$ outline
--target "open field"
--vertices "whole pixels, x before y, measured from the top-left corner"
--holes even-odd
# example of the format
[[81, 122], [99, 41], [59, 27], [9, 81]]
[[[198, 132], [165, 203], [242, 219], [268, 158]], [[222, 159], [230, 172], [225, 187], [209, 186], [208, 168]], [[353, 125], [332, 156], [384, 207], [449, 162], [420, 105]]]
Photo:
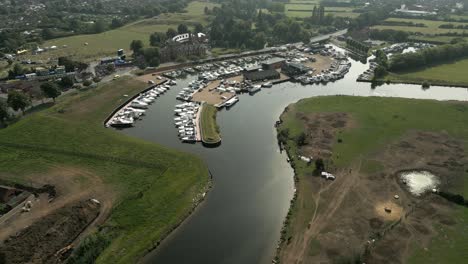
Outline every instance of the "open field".
[[447, 24], [452, 24], [456, 26], [461, 25], [468, 25], [468, 23], [452, 22], [439, 21], [420, 19], [415, 19], [393, 18], [389, 18], [384, 21], [395, 22], [411, 22], [417, 24], [423, 24], [427, 27], [400, 26], [388, 25], [377, 25], [372, 27], [372, 29], [379, 29], [381, 30], [386, 29], [390, 29], [404, 31], [414, 33], [420, 33], [426, 35], [444, 34], [453, 32], [462, 33], [467, 30], [461, 29], [449, 29], [439, 28], [440, 25]]
[[129, 137], [114, 130], [104, 128], [103, 121], [114, 109], [128, 98], [123, 96], [137, 93], [146, 87], [145, 83], [128, 78], [122, 78], [88, 91], [74, 92], [59, 98], [56, 105], [28, 116], [7, 128], [0, 130], [0, 177], [2, 181], [16, 182], [39, 187], [45, 184], [56, 185], [58, 196], [50, 206], [91, 198], [100, 199], [102, 207], [98, 223], [103, 224], [101, 234], [112, 241], [99, 258], [96, 263], [134, 263], [187, 216], [209, 184], [208, 169], [199, 158], [165, 148], [156, 144]]
[[468, 76], [467, 72], [468, 66], [468, 58], [464, 59], [453, 62], [414, 71], [401, 73], [390, 73], [386, 78], [392, 81], [399, 82], [409, 82], [422, 83], [425, 81], [427, 81], [434, 85], [439, 84], [439, 85], [468, 86]]
[[[34, 60], [44, 60], [57, 58], [61, 56], [70, 56], [87, 61], [95, 60], [97, 58], [111, 55], [115, 55], [117, 50], [122, 48], [128, 51], [131, 40], [142, 40], [147, 45], [149, 45], [149, 35], [155, 32], [166, 32], [168, 28], [172, 28], [176, 29], [179, 24], [184, 23], [190, 26], [199, 23], [206, 25], [209, 21], [209, 16], [204, 15], [204, 10], [205, 6], [211, 8], [217, 4], [205, 2], [191, 2], [186, 9], [187, 13], [179, 13], [163, 14], [157, 17], [141, 20], [130, 24], [123, 27], [98, 34], [82, 35], [56, 39], [45, 42], [43, 46], [58, 46], [57, 50], [51, 51], [38, 55], [28, 55], [27, 57]], [[63, 45], [68, 45], [64, 49]], [[87, 47], [84, 43], [88, 43]]]
[[221, 140], [219, 130], [219, 128], [217, 124], [216, 119], [217, 110], [215, 106], [208, 104], [203, 104], [200, 120], [201, 124], [201, 133], [202, 141], [209, 144], [212, 143], [217, 143]]
[[[468, 226], [468, 208], [456, 205], [434, 194], [429, 194], [418, 197], [411, 194], [397, 176], [401, 170], [426, 169], [436, 174], [441, 180], [440, 190], [468, 196], [468, 178], [466, 150], [468, 146], [468, 129], [465, 125], [468, 120], [466, 103], [391, 98], [334, 96], [305, 99], [289, 106], [282, 115], [283, 122], [278, 129], [280, 139], [284, 142], [297, 176], [297, 197], [288, 219], [278, 256], [281, 263], [445, 263], [462, 263], [468, 256], [464, 249], [468, 244], [467, 230]], [[336, 181], [329, 181], [315, 175], [314, 161], [309, 165], [297, 155], [324, 159], [325, 170], [336, 175]], [[305, 142], [298, 146], [298, 136], [305, 132]], [[385, 212], [384, 207], [390, 208], [392, 212]], [[398, 199], [394, 198], [395, 193], [399, 195]], [[364, 254], [366, 247], [369, 253]]]

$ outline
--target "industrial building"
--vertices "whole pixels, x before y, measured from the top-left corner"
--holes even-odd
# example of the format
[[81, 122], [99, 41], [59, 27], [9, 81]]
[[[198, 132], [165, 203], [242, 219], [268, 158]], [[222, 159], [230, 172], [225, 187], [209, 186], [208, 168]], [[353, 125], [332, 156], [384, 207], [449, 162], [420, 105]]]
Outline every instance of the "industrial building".
[[291, 77], [304, 74], [311, 70], [312, 69], [302, 64], [296, 63], [287, 63], [283, 65], [281, 69], [283, 73]]

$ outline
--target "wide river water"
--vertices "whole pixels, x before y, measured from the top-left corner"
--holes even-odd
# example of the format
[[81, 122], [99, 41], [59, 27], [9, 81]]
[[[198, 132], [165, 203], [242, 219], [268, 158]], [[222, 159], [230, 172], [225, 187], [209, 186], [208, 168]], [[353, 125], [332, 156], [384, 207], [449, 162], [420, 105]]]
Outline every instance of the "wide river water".
[[205, 148], [200, 144], [184, 144], [179, 141], [174, 123], [174, 105], [180, 103], [175, 98], [178, 92], [196, 77], [192, 76], [182, 80], [178, 80], [178, 84], [155, 102], [148, 110], [143, 120], [136, 123], [135, 127], [123, 130], [123, 133], [187, 152], [193, 153], [203, 158], [207, 164], [214, 178], [214, 185], [206, 199], [193, 214], [154, 251], [145, 258], [145, 263], [180, 264], [186, 263], [197, 264], [224, 263], [247, 264], [270, 263], [274, 256], [281, 229], [293, 195], [293, 172], [286, 160], [285, 153], [281, 154], [278, 149], [274, 124], [286, 106], [303, 98], [332, 95], [378, 96], [446, 100], [468, 100], [468, 88], [433, 87], [423, 91], [419, 85], [385, 85], [372, 89], [369, 83], [359, 83], [355, 81], [358, 75], [367, 69], [367, 65], [352, 60], [352, 67], [344, 79], [325, 85], [303, 85], [287, 82], [264, 89], [253, 96], [246, 94], [240, 95], [240, 101], [229, 110], [219, 111], [217, 120], [222, 133], [222, 145], [216, 148]]

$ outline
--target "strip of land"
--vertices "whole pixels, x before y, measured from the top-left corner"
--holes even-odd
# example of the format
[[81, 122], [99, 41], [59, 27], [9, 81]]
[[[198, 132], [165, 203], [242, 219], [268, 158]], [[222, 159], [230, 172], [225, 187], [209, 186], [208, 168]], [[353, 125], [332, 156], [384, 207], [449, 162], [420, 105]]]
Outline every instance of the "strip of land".
[[[306, 99], [287, 107], [281, 117], [282, 123], [278, 128], [278, 137], [288, 153], [296, 178], [296, 196], [285, 224], [277, 259], [281, 263], [415, 263], [462, 263], [466, 257], [463, 249], [468, 245], [468, 238], [465, 234], [468, 220], [468, 208], [455, 204], [436, 194], [428, 193], [419, 197], [412, 195], [398, 176], [401, 171], [418, 169], [431, 171], [441, 180], [440, 190], [468, 197], [468, 177], [466, 152], [468, 139], [467, 114], [468, 104], [459, 102], [445, 102], [391, 98], [334, 96]], [[320, 177], [319, 159], [323, 160], [324, 170], [337, 177], [334, 181]]]
[[219, 132], [219, 128], [216, 122], [216, 118], [217, 110], [215, 106], [205, 103], [202, 107], [200, 120], [201, 124], [201, 136], [203, 143], [208, 144], [216, 144], [220, 142], [221, 138]]

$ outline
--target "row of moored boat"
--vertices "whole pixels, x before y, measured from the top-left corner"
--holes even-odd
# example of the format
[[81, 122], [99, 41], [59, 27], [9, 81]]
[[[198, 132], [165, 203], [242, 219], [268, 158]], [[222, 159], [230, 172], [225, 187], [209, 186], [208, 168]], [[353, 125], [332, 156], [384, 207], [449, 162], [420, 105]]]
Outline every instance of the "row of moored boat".
[[148, 106], [157, 100], [157, 98], [169, 90], [171, 85], [175, 85], [177, 83], [172, 80], [166, 84], [156, 86], [149, 90], [140, 94], [124, 107], [119, 110], [109, 121], [106, 126], [121, 127], [129, 127], [133, 126], [134, 122], [142, 117], [145, 113]]
[[188, 102], [176, 105], [174, 111], [176, 116], [174, 119], [174, 123], [178, 130], [179, 137], [183, 142], [187, 142], [192, 143], [197, 141], [196, 117], [200, 107], [199, 103], [193, 102]]

